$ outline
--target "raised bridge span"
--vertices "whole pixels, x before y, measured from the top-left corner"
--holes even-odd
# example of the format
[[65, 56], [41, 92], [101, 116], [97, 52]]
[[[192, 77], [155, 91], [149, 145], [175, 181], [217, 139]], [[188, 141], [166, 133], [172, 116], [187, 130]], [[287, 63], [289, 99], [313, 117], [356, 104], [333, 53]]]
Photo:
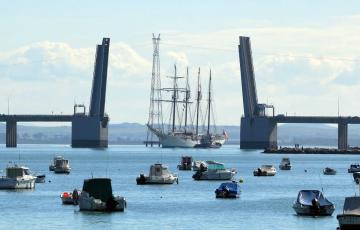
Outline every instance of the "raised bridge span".
[[[71, 122], [72, 126], [72, 140], [71, 147], [98, 148], [106, 148], [108, 145], [108, 124], [109, 118], [105, 112], [105, 103], [107, 79], [108, 59], [109, 54], [110, 38], [103, 38], [102, 43], [96, 46], [96, 54], [95, 59], [93, 79], [91, 93], [90, 104], [88, 114], [86, 111], [85, 105], [74, 105], [74, 115], [51, 115], [41, 114], [37, 115], [17, 114], [0, 114], [0, 122], [6, 122], [6, 147], [17, 147], [17, 122]], [[80, 107], [83, 108], [83, 112], [79, 113], [75, 109]]]
[[[338, 124], [338, 149], [348, 149], [348, 124], [360, 124], [360, 117], [355, 116], [351, 117], [333, 116], [296, 116], [274, 115], [274, 107], [270, 105], [258, 103], [258, 102], [252, 56], [250, 38], [241, 36], [240, 38], [239, 51], [239, 55], [241, 75], [241, 79], [243, 99], [244, 115], [241, 119], [240, 138], [240, 148], [245, 149], [256, 149], [277, 148], [277, 123], [319, 123]], [[267, 114], [267, 109], [272, 109], [272, 115]]]

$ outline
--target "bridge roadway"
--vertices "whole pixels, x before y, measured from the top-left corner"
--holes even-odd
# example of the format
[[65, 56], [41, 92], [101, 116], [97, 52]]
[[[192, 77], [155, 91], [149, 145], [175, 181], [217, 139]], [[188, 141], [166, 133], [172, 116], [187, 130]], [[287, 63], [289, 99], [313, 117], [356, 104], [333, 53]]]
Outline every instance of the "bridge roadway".
[[356, 116], [352, 117], [348, 116], [288, 116], [278, 115], [273, 117], [269, 117], [269, 119], [276, 122], [277, 123], [324, 123], [343, 124], [360, 124], [360, 117]]
[[12, 115], [0, 114], [0, 122], [71, 122], [73, 119], [74, 115]]

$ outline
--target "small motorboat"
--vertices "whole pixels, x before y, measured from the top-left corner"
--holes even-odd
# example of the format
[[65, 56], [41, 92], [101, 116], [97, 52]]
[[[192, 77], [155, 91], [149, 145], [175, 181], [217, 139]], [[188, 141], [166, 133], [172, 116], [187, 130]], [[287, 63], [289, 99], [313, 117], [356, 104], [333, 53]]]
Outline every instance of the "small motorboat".
[[348, 170], [348, 173], [360, 172], [360, 165], [358, 164], [351, 164]]
[[201, 170], [205, 170], [207, 169], [207, 165], [205, 161], [195, 160], [194, 162], [193, 160], [192, 169], [194, 171], [199, 171], [201, 168]]
[[54, 169], [53, 171], [58, 174], [69, 174], [71, 169], [70, 165], [69, 160], [62, 158], [58, 158], [60, 159], [56, 159], [54, 167]]
[[336, 170], [332, 168], [327, 167], [323, 170], [323, 174], [326, 175], [336, 175]]
[[237, 182], [233, 181], [231, 182], [227, 182], [223, 183], [215, 190], [216, 198], [238, 198], [240, 193], [240, 187]]
[[77, 189], [74, 189], [74, 191], [72, 193], [64, 192], [60, 195], [61, 201], [62, 199], [62, 204], [78, 205], [78, 203], [79, 193]]
[[203, 168], [200, 167], [199, 171], [198, 171], [191, 177], [196, 180], [232, 180], [235, 174], [236, 174], [236, 170], [234, 169], [226, 169], [223, 163], [221, 163], [213, 161], [207, 161], [207, 169]]
[[45, 174], [41, 174], [43, 175], [37, 175], [36, 178], [35, 183], [45, 183], [45, 176], [46, 178]]
[[190, 156], [182, 156], [181, 159], [181, 161], [179, 165], [177, 166], [179, 170], [191, 170], [192, 166], [192, 157]]
[[338, 214], [337, 217], [338, 223], [339, 221], [340, 230], [353, 230], [360, 229], [360, 198], [359, 196], [355, 196], [353, 197], [346, 197], [345, 200], [342, 214]]
[[280, 161], [279, 169], [282, 170], [291, 170], [291, 163], [289, 158], [282, 158], [281, 163]]
[[257, 169], [253, 171], [253, 175], [256, 176], [275, 176], [276, 172], [276, 168], [272, 165], [263, 165], [259, 168], [257, 168]]
[[56, 156], [53, 158], [53, 162], [49, 167], [49, 171], [54, 171], [57, 159], [58, 160], [64, 159], [64, 157], [62, 156]]
[[144, 174], [140, 174], [140, 176], [136, 178], [136, 181], [138, 185], [151, 184], [172, 184], [175, 182], [179, 183], [178, 182], [178, 178], [176, 174], [171, 173], [167, 166], [159, 163], [153, 165], [151, 165], [150, 168], [149, 176], [145, 176]]
[[111, 179], [107, 178], [93, 178], [91, 179], [84, 180], [83, 188], [78, 199], [80, 211], [105, 211], [109, 212], [118, 211], [124, 211], [127, 205], [124, 197], [114, 196], [112, 192]]
[[9, 165], [6, 169], [6, 175], [2, 177], [0, 177], [0, 189], [31, 189], [35, 188], [35, 183], [36, 177], [32, 175], [29, 168], [24, 166], [19, 166], [15, 164], [16, 165], [10, 166]]
[[330, 202], [327, 198], [324, 197], [323, 193], [317, 190], [301, 190], [298, 194], [298, 196], [296, 200], [293, 205], [293, 208], [298, 215], [315, 216], [331, 216], [335, 209], [335, 208], [334, 204]]
[[355, 184], [359, 184], [360, 178], [360, 172], [354, 172], [353, 175], [354, 181], [357, 183]]

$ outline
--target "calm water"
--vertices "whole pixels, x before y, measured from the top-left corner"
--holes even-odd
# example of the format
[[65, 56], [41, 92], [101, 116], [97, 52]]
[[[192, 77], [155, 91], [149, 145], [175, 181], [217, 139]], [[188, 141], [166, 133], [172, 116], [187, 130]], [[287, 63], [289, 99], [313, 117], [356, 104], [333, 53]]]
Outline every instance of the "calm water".
[[[293, 166], [292, 171], [279, 171], [275, 177], [252, 177], [252, 170], [262, 164], [273, 164], [277, 167], [283, 155], [264, 155], [257, 151], [241, 151], [238, 146], [226, 146], [220, 149], [212, 150], [146, 148], [142, 146], [112, 146], [106, 150], [74, 149], [67, 146], [47, 145], [21, 145], [16, 149], [8, 149], [0, 146], [0, 168], [4, 169], [9, 161], [19, 162], [30, 167], [32, 171], [40, 174], [45, 173], [47, 182], [43, 184], [37, 184], [35, 190], [27, 191], [0, 191], [0, 229], [151, 229], [157, 229], [161, 227], [167, 229], [207, 228], [212, 229], [226, 228], [247, 229], [336, 229], [337, 225], [336, 214], [342, 211], [344, 197], [352, 195], [359, 190], [354, 185], [351, 174], [347, 174], [347, 168], [351, 163], [360, 161], [360, 157], [352, 155], [290, 155]], [[81, 189], [84, 178], [111, 176], [114, 194], [126, 197], [129, 206], [124, 213], [86, 213], [78, 211], [78, 207], [62, 205], [59, 196], [63, 191], [71, 191], [76, 187]], [[221, 182], [193, 181], [192, 172], [175, 170], [180, 158], [184, 154], [192, 155], [194, 159], [216, 160], [238, 170], [237, 179], [243, 178], [244, 182], [241, 186], [241, 197], [236, 200], [227, 200], [215, 199], [214, 191]], [[292, 204], [300, 189], [322, 189], [329, 200], [335, 203], [336, 210], [332, 217], [313, 218], [296, 216], [292, 208]], [[170, 169], [179, 175], [179, 185], [150, 185], [142, 186], [136, 185], [135, 178], [142, 172], [148, 173], [150, 164], [161, 162], [169, 165]], [[48, 167], [56, 153], [70, 159], [72, 170], [70, 175], [56, 175], [48, 171]], [[321, 172], [326, 165], [333, 167], [339, 172], [334, 176], [323, 176]]]

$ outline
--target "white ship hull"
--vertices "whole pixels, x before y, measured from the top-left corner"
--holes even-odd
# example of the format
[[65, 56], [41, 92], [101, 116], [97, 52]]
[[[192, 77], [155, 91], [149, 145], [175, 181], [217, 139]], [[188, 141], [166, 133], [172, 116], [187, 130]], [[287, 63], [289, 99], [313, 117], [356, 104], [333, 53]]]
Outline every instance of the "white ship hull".
[[167, 134], [163, 133], [159, 130], [155, 129], [148, 125], [148, 127], [159, 139], [160, 145], [164, 148], [193, 148], [196, 144], [200, 144], [198, 140], [189, 135], [185, 135], [184, 133], [173, 133]]
[[159, 138], [160, 144], [161, 144], [163, 148], [172, 148], [176, 147], [181, 148], [193, 148], [197, 143], [198, 145], [198, 141], [182, 135], [160, 135]]
[[36, 177], [32, 177], [32, 176], [28, 178], [22, 178], [18, 179], [12, 178], [5, 178], [7, 177], [0, 178], [0, 189], [31, 189], [35, 188], [35, 183]]

